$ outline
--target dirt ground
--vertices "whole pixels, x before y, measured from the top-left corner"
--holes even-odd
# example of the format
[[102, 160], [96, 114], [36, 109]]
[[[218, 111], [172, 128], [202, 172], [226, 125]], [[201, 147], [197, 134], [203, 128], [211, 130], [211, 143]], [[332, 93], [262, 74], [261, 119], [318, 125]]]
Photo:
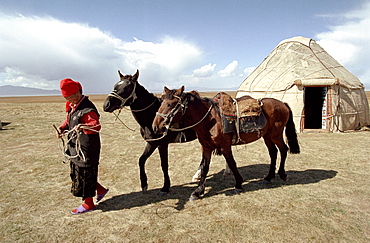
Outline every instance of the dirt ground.
[[54, 136], [53, 124], [59, 125], [65, 118], [64, 99], [58, 96], [44, 97], [0, 98], [0, 116], [2, 121], [9, 123], [0, 130], [1, 151], [0, 183], [2, 188], [0, 202], [0, 242], [7, 242], [370, 242], [370, 192], [368, 180], [370, 168], [369, 157], [370, 134], [368, 129], [346, 133], [304, 133], [298, 135], [302, 154], [288, 156], [286, 168], [290, 180], [285, 182], [277, 178], [269, 185], [262, 184], [261, 180], [268, 172], [269, 156], [262, 140], [246, 145], [232, 148], [243, 180], [244, 193], [233, 194], [234, 177], [222, 178], [225, 161], [219, 155], [212, 158], [204, 198], [191, 203], [187, 200], [196, 185], [191, 179], [199, 164], [201, 156], [201, 149], [198, 141], [181, 144], [171, 144], [169, 150], [170, 175], [172, 184], [170, 194], [163, 196], [158, 195], [163, 179], [158, 152], [154, 153], [147, 162], [146, 169], [149, 181], [148, 193], [141, 192], [139, 178], [138, 159], [146, 145], [140, 135], [137, 124], [128, 110], [123, 110], [120, 117], [134, 132], [127, 129], [109, 113], [102, 112], [102, 105], [105, 95], [91, 95], [92, 99], [99, 109], [103, 128], [101, 132], [102, 148], [99, 181], [111, 190], [95, 211], [81, 215], [71, 215], [70, 211], [81, 203], [81, 199], [73, 197], [70, 193], [69, 164], [63, 164], [60, 148], [61, 141]]

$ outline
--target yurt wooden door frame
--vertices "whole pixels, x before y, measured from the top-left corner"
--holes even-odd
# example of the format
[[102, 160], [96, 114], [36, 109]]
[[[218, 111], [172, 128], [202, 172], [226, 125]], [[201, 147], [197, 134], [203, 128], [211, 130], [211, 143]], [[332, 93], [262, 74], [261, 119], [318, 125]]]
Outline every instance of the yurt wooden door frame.
[[330, 106], [330, 96], [329, 94], [331, 90], [330, 86], [305, 86], [304, 89], [304, 105], [302, 118], [301, 123], [301, 131], [306, 130], [317, 130], [329, 132], [330, 130], [330, 120], [331, 114], [330, 116], [331, 111]]

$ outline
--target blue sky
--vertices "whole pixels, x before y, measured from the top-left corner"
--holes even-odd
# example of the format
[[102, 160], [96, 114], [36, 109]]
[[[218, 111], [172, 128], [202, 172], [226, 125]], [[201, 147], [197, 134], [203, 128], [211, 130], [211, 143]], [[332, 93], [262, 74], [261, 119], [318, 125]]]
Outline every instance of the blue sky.
[[370, 60], [370, 1], [358, 0], [338, 0], [334, 1], [322, 0], [252, 0], [164, 1], [76, 0], [72, 1], [20, 0], [14, 1], [0, 0], [0, 85], [11, 85], [47, 89], [58, 89], [59, 80], [68, 77], [79, 81], [83, 84], [85, 93], [109, 93], [118, 80], [117, 69], [126, 74], [131, 74], [140, 69], [140, 82], [151, 91], [161, 91], [164, 85], [175, 88], [183, 85], [200, 89], [233, 90], [263, 61], [280, 41], [295, 36], [301, 36], [313, 38], [336, 59], [359, 78], [370, 90], [370, 72], [368, 66]]

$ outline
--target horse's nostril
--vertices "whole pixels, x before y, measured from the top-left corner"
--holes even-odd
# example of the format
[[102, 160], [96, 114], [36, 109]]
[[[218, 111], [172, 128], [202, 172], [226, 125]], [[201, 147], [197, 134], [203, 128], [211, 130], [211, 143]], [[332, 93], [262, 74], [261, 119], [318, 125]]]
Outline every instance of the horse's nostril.
[[164, 119], [163, 122], [163, 126], [165, 126], [169, 124], [169, 120], [168, 119]]
[[103, 109], [106, 113], [108, 111], [110, 106], [110, 102], [109, 101], [105, 101], [103, 105]]

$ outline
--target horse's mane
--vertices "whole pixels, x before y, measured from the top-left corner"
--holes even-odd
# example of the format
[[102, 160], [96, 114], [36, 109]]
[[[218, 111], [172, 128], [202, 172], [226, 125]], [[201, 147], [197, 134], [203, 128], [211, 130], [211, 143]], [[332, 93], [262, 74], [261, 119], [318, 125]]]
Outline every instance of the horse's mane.
[[190, 101], [201, 100], [199, 101], [211, 102], [212, 100], [207, 97], [201, 97], [198, 91], [192, 90], [194, 91], [191, 91], [187, 93], [186, 93], [189, 100]]
[[199, 92], [195, 90], [188, 92], [190, 94], [196, 97], [201, 98]]
[[[211, 103], [217, 107], [218, 107], [214, 100], [207, 97], [201, 97], [198, 91], [197, 91], [194, 90], [184, 94], [186, 95], [186, 96], [189, 101], [193, 102], [197, 100], [201, 101], [202, 102]], [[215, 148], [213, 151], [213, 154], [216, 155], [222, 155], [221, 151], [219, 149]], [[219, 109], [216, 109], [216, 111], [219, 115]]]
[[[137, 89], [139, 92], [143, 92], [148, 94], [154, 97], [155, 97], [160, 100], [160, 102], [162, 101], [161, 98], [158, 97], [153, 93], [146, 89], [143, 85], [138, 82], [140, 81], [136, 81]], [[126, 75], [125, 78], [128, 77], [133, 77], [130, 75]]]
[[[192, 102], [198, 100], [208, 102], [213, 102], [212, 99], [211, 99], [207, 97], [201, 97], [198, 91], [192, 90], [194, 91], [187, 92], [183, 92], [182, 97], [187, 99], [188, 101]], [[171, 89], [173, 90], [170, 90], [166, 93], [164, 94], [163, 98], [166, 99], [173, 99], [175, 94], [177, 90], [175, 89]]]

